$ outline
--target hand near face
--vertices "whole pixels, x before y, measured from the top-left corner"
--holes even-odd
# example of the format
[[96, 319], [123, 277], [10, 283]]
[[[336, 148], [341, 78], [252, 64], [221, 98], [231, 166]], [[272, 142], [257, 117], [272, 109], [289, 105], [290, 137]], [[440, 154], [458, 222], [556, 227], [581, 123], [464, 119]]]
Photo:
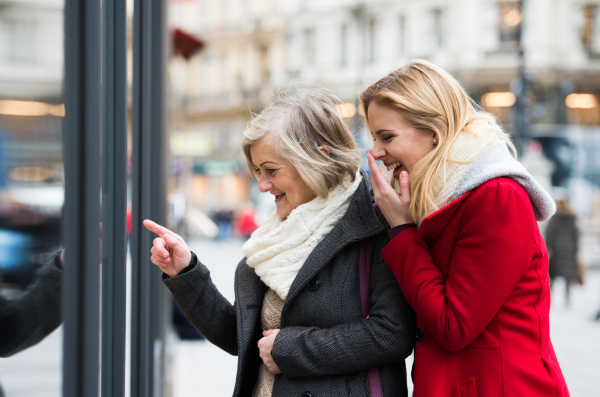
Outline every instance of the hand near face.
[[367, 151], [367, 156], [372, 187], [374, 192], [375, 200], [391, 227], [414, 222], [409, 212], [410, 201], [409, 174], [405, 171], [401, 171], [399, 181], [402, 194], [398, 194], [391, 186], [379, 168], [371, 151]]
[[275, 329], [271, 330], [263, 331], [263, 337], [258, 341], [259, 354], [265, 365], [271, 374], [275, 375], [281, 373], [281, 372], [277, 365], [274, 361], [271, 355], [272, 350], [276, 335], [279, 333], [280, 329]]
[[174, 277], [182, 270], [190, 264], [191, 258], [191, 252], [183, 239], [178, 235], [168, 229], [161, 226], [150, 220], [144, 220], [143, 224], [146, 228], [160, 236], [154, 240], [151, 252], [152, 254], [151, 261], [155, 264], [166, 274], [170, 277]]

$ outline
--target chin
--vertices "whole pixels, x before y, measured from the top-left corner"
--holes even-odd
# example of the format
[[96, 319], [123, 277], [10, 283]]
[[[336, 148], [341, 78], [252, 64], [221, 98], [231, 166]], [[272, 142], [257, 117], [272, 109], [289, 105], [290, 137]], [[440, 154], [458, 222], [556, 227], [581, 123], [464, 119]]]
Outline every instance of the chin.
[[278, 207], [276, 208], [276, 212], [279, 217], [281, 218], [285, 218], [289, 216], [291, 212], [291, 210], [288, 206], [282, 208]]

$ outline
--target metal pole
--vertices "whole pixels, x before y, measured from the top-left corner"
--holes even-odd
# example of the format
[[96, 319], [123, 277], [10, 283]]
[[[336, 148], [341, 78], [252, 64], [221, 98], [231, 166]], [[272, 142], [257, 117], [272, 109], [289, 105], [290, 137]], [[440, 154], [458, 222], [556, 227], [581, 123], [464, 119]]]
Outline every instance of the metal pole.
[[102, 59], [103, 75], [103, 193], [102, 197], [103, 209], [102, 296], [102, 329], [101, 396], [106, 397], [114, 397], [125, 396], [125, 350], [126, 328], [126, 260], [127, 160], [127, 92], [126, 69], [127, 50], [126, 25], [126, 2], [115, 0], [103, 0], [102, 11], [103, 41], [103, 55]]
[[65, 0], [65, 67], [64, 92], [66, 111], [63, 137], [65, 180], [65, 200], [63, 221], [64, 241], [66, 247], [63, 298], [64, 330], [63, 357], [63, 397], [99, 396], [99, 356], [100, 295], [99, 240], [98, 230], [100, 219], [100, 161], [101, 111], [100, 62], [101, 58], [100, 0]]
[[132, 263], [132, 282], [131, 385], [131, 396], [161, 396], [163, 379], [165, 312], [166, 308], [164, 288], [160, 280], [161, 271], [149, 261], [153, 237], [143, 226], [142, 221], [147, 218], [165, 224], [165, 150], [164, 139], [165, 131], [164, 106], [165, 46], [166, 41], [165, 4], [163, 0], [136, 0], [134, 4], [134, 40], [133, 44], [134, 70], [132, 116], [132, 237], [131, 241]]

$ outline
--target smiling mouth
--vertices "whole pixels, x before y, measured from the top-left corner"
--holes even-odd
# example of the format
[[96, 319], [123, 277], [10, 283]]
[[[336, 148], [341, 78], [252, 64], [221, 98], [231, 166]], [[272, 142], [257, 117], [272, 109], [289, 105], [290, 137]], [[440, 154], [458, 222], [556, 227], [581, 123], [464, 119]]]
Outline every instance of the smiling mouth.
[[275, 195], [275, 200], [276, 202], [280, 200], [281, 198], [285, 196], [285, 193], [282, 193]]
[[404, 164], [400, 162], [396, 162], [387, 166], [386, 166], [388, 171], [392, 171], [393, 170], [394, 172]]

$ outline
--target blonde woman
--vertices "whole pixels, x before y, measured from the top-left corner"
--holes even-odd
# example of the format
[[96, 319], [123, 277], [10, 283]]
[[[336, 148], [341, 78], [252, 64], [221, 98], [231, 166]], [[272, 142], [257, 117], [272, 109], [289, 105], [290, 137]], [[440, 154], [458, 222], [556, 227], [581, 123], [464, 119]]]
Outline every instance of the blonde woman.
[[[415, 397], [534, 396], [569, 396], [568, 391], [551, 343], [549, 333], [550, 294], [548, 275], [548, 254], [536, 222], [550, 217], [555, 211], [555, 203], [508, 150], [514, 148], [493, 117], [478, 110], [459, 83], [446, 72], [430, 63], [416, 60], [411, 62], [372, 85], [361, 95], [369, 129], [374, 139], [374, 146], [368, 157], [375, 199], [392, 227], [389, 233], [392, 239], [381, 253], [417, 315], [417, 330], [413, 378]], [[399, 195], [376, 165], [379, 159], [391, 174], [392, 184], [399, 185]]]
[[[242, 147], [252, 174], [258, 181], [260, 192], [273, 195], [277, 209], [263, 225], [255, 231], [243, 247], [246, 256], [238, 265], [235, 276], [235, 304], [230, 304], [217, 290], [207, 269], [179, 236], [150, 221], [144, 221], [147, 227], [159, 235], [152, 249], [152, 261], [163, 270], [165, 284], [187, 317], [208, 340], [229, 353], [238, 356], [238, 372], [233, 396], [261, 397], [280, 396], [369, 396], [374, 385], [372, 368], [379, 367], [380, 382], [374, 396], [407, 396], [405, 360], [413, 349], [415, 329], [414, 313], [406, 301], [391, 271], [381, 258], [380, 251], [388, 243], [386, 219], [373, 211], [369, 182], [365, 172], [359, 170], [360, 159], [357, 146], [334, 106], [339, 102], [326, 88], [314, 87], [292, 87], [277, 95], [261, 114], [253, 118], [246, 131]], [[368, 318], [362, 317], [359, 270], [360, 252], [370, 257], [370, 285], [366, 294], [372, 306]], [[370, 241], [371, 251], [360, 249], [364, 240]]]

